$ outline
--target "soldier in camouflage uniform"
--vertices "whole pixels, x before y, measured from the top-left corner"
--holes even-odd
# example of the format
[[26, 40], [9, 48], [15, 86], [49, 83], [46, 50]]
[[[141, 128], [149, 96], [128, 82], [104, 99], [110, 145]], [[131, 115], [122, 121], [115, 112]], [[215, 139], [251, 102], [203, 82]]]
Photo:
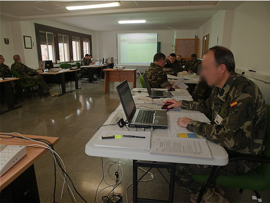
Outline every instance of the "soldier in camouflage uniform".
[[89, 66], [89, 65], [93, 64], [92, 61], [92, 56], [88, 54], [86, 54], [84, 58], [82, 60], [82, 66]]
[[8, 66], [4, 64], [5, 60], [3, 56], [1, 54], [0, 56], [0, 76], [1, 78], [12, 77], [10, 70]]
[[186, 64], [186, 60], [182, 58], [182, 56], [181, 55], [177, 55], [176, 58], [177, 61], [180, 65], [185, 66]]
[[170, 88], [171, 86], [171, 85], [168, 80], [167, 75], [164, 71], [163, 68], [165, 64], [165, 55], [162, 53], [156, 53], [154, 57], [154, 62], [150, 64], [150, 66], [145, 72], [147, 78], [152, 88]]
[[[198, 134], [213, 142], [222, 146], [227, 150], [229, 154], [237, 153], [259, 155], [263, 152], [266, 127], [266, 106], [262, 95], [258, 87], [254, 83], [243, 76], [235, 73], [235, 64], [232, 52], [224, 47], [217, 46], [212, 48], [204, 55], [202, 63], [202, 70], [201, 74], [210, 86], [215, 86], [209, 99], [205, 101], [201, 100], [198, 102], [191, 102], [185, 101], [181, 102], [173, 100], [166, 100], [173, 103], [170, 107], [181, 107], [187, 109], [201, 111], [210, 119], [211, 123], [205, 123], [189, 119], [185, 117], [177, 119], [178, 125]], [[178, 164], [176, 174], [178, 178], [177, 183], [192, 193], [191, 198], [191, 202], [196, 202], [197, 195], [200, 189], [201, 183], [195, 182], [192, 178], [192, 174], [209, 174], [213, 166], [203, 166]], [[223, 167], [220, 173], [229, 175], [240, 174], [244, 174], [257, 168], [260, 164], [243, 161], [238, 161], [236, 162], [231, 162], [227, 165]], [[225, 192], [208, 189], [203, 196], [204, 202], [228, 202], [223, 196]]]
[[186, 65], [185, 66], [185, 70], [192, 73], [196, 73], [197, 72], [196, 70], [196, 66], [198, 61], [197, 56], [196, 54], [192, 54], [191, 56], [191, 60], [187, 61]]
[[[21, 59], [19, 55], [14, 55], [13, 58], [15, 62], [12, 64], [11, 69], [17, 71], [20, 75], [23, 81], [23, 82], [30, 83], [34, 82], [38, 85], [42, 87], [44, 92], [45, 93], [49, 92], [51, 95], [52, 96], [56, 96], [58, 93], [52, 91], [51, 89], [46, 83], [41, 75], [37, 75], [39, 74], [39, 71], [32, 69], [27, 66], [21, 62]], [[32, 74], [34, 75], [31, 75]]]
[[171, 71], [167, 72], [165, 71], [168, 74], [177, 75], [178, 72], [181, 72], [185, 70], [183, 69], [182, 65], [180, 65], [176, 59], [176, 55], [173, 53], [171, 53], [169, 57], [169, 59], [166, 63], [164, 67], [164, 70], [167, 69], [171, 69]]

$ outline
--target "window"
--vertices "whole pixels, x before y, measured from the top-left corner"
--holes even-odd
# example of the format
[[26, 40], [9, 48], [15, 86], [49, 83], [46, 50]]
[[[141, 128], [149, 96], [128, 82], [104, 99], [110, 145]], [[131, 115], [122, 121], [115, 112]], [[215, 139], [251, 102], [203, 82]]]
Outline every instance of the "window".
[[80, 37], [72, 37], [72, 43], [73, 57], [73, 61], [79, 61], [81, 60], [81, 56], [80, 41]]
[[89, 38], [83, 38], [83, 55], [88, 54], [90, 54], [90, 42]]
[[53, 60], [51, 61], [55, 62], [55, 54], [54, 49], [55, 51], [54, 44], [54, 37], [53, 33], [43, 31], [39, 31], [40, 38], [40, 42], [41, 56], [42, 61], [47, 60]]
[[58, 37], [59, 54], [60, 63], [61, 62], [66, 62], [70, 61], [69, 48], [69, 37], [67, 35], [63, 35], [59, 34]]

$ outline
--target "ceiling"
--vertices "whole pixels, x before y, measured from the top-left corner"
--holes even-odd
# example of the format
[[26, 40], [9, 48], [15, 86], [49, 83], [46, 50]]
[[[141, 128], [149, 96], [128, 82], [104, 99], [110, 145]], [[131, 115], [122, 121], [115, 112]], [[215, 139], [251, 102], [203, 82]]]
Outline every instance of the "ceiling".
[[[75, 11], [69, 11], [65, 8], [66, 6], [87, 5], [92, 4], [107, 3], [112, 1], [29, 1], [0, 1], [0, 5], [1, 17], [12, 20], [25, 20], [48, 19], [70, 25], [90, 30], [102, 31], [121, 30], [155, 30], [178, 29], [186, 30], [193, 29], [197, 29], [216, 13], [219, 10], [230, 10], [235, 8], [243, 2], [200, 1], [121, 1], [121, 6], [113, 8], [94, 9]], [[119, 25], [118, 20], [135, 20], [138, 19], [145, 19], [147, 24]]]

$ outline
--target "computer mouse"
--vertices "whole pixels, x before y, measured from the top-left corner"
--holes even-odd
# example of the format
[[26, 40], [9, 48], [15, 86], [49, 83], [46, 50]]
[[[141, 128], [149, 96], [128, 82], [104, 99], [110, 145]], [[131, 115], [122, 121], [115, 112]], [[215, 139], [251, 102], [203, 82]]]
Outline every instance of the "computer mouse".
[[167, 90], [169, 91], [175, 91], [175, 88], [172, 87]]
[[162, 109], [173, 109], [175, 107], [168, 108], [168, 106], [169, 106], [174, 103], [168, 102], [164, 104], [161, 108]]

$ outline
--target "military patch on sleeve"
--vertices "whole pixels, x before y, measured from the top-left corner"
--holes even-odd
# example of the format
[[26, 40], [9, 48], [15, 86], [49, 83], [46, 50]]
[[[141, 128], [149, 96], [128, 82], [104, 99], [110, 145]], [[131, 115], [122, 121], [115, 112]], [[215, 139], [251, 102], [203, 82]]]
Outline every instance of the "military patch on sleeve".
[[238, 103], [236, 102], [238, 101], [234, 101], [230, 103], [231, 108], [232, 107], [237, 106]]

